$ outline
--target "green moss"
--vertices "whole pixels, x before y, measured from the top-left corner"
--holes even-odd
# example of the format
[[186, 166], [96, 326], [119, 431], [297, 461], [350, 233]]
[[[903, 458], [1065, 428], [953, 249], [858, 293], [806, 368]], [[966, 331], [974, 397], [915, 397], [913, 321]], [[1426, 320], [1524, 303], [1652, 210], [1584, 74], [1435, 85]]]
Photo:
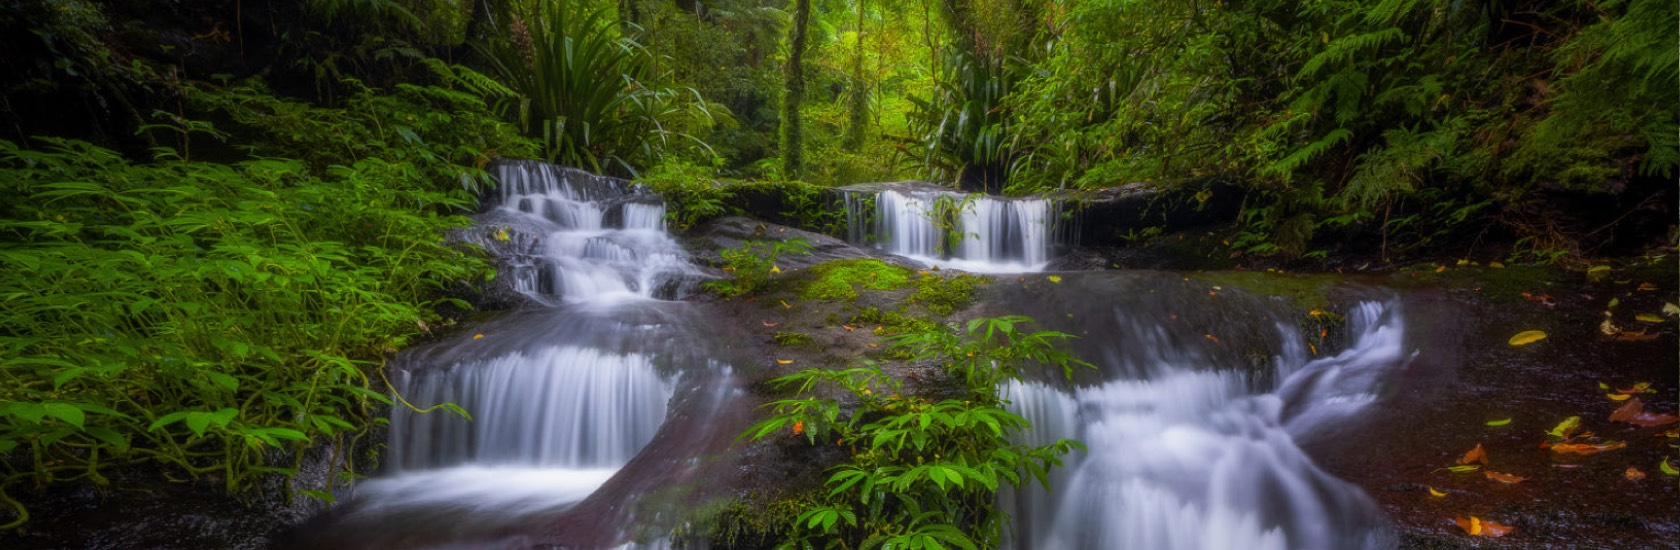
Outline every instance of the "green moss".
[[892, 310], [884, 311], [871, 307], [861, 311], [851, 319], [850, 324], [863, 328], [873, 325], [881, 328], [880, 334], [900, 334], [914, 332], [925, 332], [932, 331], [938, 328], [938, 323], [930, 319], [908, 315], [901, 312]]
[[909, 302], [922, 304], [928, 311], [938, 315], [948, 315], [952, 312], [966, 308], [973, 303], [976, 289], [989, 281], [985, 278], [973, 275], [962, 275], [948, 279], [935, 275], [924, 275], [916, 282], [917, 290], [909, 297]]
[[686, 522], [672, 533], [672, 539], [679, 541], [706, 541], [712, 545], [726, 548], [741, 547], [749, 548], [769, 547], [782, 540], [786, 531], [801, 511], [816, 504], [811, 494], [803, 494], [796, 497], [768, 500], [751, 497], [744, 499], [720, 499], [698, 506], [691, 514], [692, 521]]
[[910, 270], [872, 259], [851, 259], [827, 262], [813, 267], [808, 271], [816, 278], [800, 293], [803, 299], [834, 301], [851, 301], [858, 298], [858, 285], [868, 289], [885, 291], [901, 288], [909, 284]]
[[1240, 289], [1259, 296], [1275, 296], [1283, 298], [1293, 307], [1302, 311], [1315, 310], [1330, 310], [1332, 306], [1330, 293], [1340, 282], [1337, 276], [1272, 273], [1249, 271], [1224, 271], [1199, 273], [1190, 276], [1209, 284]]
[[779, 345], [788, 347], [803, 346], [813, 343], [813, 339], [807, 334], [795, 332], [777, 332], [774, 337], [775, 342]]

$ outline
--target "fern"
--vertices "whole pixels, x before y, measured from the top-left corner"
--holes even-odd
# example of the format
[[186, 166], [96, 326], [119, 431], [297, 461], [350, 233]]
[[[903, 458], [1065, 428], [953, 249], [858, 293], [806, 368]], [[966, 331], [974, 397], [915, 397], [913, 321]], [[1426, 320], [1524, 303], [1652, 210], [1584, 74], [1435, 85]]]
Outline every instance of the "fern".
[[1306, 62], [1296, 76], [1298, 80], [1308, 80], [1317, 75], [1320, 70], [1327, 65], [1349, 63], [1355, 56], [1372, 52], [1406, 35], [1398, 28], [1391, 27], [1357, 34], [1336, 39], [1328, 44], [1323, 51], [1319, 52]]
[[1318, 140], [1297, 149], [1287, 156], [1266, 166], [1262, 170], [1262, 174], [1281, 177], [1286, 179], [1296, 170], [1315, 158], [1334, 147], [1350, 140], [1354, 134], [1346, 128], [1337, 128]]

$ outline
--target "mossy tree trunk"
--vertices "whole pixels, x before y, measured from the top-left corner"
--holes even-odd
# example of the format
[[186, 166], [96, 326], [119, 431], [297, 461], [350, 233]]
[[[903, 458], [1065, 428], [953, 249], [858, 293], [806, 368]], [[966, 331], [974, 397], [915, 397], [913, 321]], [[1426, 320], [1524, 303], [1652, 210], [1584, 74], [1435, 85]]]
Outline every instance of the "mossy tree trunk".
[[789, 52], [785, 73], [784, 93], [781, 117], [781, 152], [783, 163], [783, 178], [798, 179], [803, 168], [802, 141], [803, 137], [800, 107], [805, 91], [803, 59], [807, 42], [807, 30], [811, 7], [810, 0], [795, 0], [789, 35]]

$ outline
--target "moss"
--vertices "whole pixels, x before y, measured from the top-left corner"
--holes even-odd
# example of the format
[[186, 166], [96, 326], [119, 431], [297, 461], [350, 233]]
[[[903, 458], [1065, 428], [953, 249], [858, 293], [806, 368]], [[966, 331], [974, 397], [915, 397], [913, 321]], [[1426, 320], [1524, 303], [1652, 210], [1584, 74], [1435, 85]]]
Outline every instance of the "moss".
[[757, 498], [716, 500], [699, 506], [691, 515], [692, 521], [687, 522], [672, 533], [673, 541], [704, 541], [713, 546], [728, 548], [767, 548], [781, 541], [785, 533], [801, 511], [817, 505], [811, 494], [805, 494], [797, 497], [768, 500]]
[[917, 332], [926, 332], [937, 330], [938, 323], [930, 319], [908, 315], [901, 312], [892, 310], [884, 311], [871, 307], [861, 311], [851, 319], [849, 324], [861, 326], [874, 325], [880, 329], [877, 334], [887, 335]]
[[805, 346], [813, 343], [812, 337], [804, 333], [792, 332], [779, 332], [774, 335], [775, 342], [779, 345], [787, 347]]
[[1258, 272], [1254, 271], [1226, 271], [1198, 273], [1190, 276], [1213, 285], [1219, 285], [1240, 289], [1259, 296], [1274, 296], [1282, 298], [1293, 307], [1303, 311], [1332, 309], [1331, 293], [1341, 281], [1337, 276], [1316, 274], [1312, 275]]
[[929, 312], [939, 315], [948, 315], [955, 311], [966, 308], [973, 303], [976, 290], [979, 286], [988, 283], [988, 278], [972, 275], [962, 275], [948, 279], [935, 275], [923, 275], [916, 283], [917, 289], [909, 298], [909, 302], [922, 304]]
[[869, 259], [850, 259], [827, 262], [808, 269], [815, 278], [800, 294], [805, 299], [832, 301], [852, 301], [858, 298], [858, 286], [873, 290], [893, 290], [909, 285], [911, 271], [905, 268], [887, 264], [879, 260]]

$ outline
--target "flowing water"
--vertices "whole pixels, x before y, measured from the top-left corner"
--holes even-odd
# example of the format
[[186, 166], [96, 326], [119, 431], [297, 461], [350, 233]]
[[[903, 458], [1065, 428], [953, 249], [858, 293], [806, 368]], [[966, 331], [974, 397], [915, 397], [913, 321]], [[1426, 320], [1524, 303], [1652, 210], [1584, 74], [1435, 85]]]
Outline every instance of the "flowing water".
[[[544, 541], [582, 549], [620, 545], [630, 537], [643, 496], [716, 473], [699, 456], [720, 456], [751, 418], [751, 400], [737, 382], [710, 323], [680, 299], [702, 276], [662, 227], [663, 204], [615, 181], [533, 163], [501, 165], [501, 191], [468, 238], [497, 253], [507, 285], [532, 305], [457, 336], [404, 354], [391, 373], [399, 395], [418, 408], [454, 402], [473, 418], [394, 407], [383, 475], [363, 483], [295, 546], [380, 548], [525, 547]], [[1386, 548], [1393, 545], [1379, 510], [1360, 490], [1319, 470], [1298, 445], [1375, 403], [1385, 375], [1409, 361], [1402, 313], [1392, 297], [1375, 297], [1346, 312], [1349, 337], [1341, 352], [1318, 354], [1275, 301], [1207, 287], [1171, 273], [1072, 273], [1045, 292], [1003, 291], [982, 308], [1027, 314], [1079, 336], [1075, 351], [1100, 368], [1072, 383], [1046, 378], [1006, 389], [1014, 407], [1036, 424], [1026, 442], [1079, 439], [1089, 447], [1052, 473], [1052, 488], [1005, 492], [1000, 502], [1017, 519], [1010, 533], [1012, 547], [1054, 549]], [[1002, 200], [886, 190], [848, 194], [848, 214], [886, 250], [924, 262], [982, 272], [1022, 272], [1043, 268], [1053, 249], [1055, 206], [1047, 200]], [[954, 241], [924, 215], [938, 202], [964, 236]]]
[[1220, 310], [1191, 319], [1206, 287], [1168, 277], [1149, 277], [1117, 288], [1112, 280], [1069, 280], [1074, 295], [1089, 292], [1132, 296], [1122, 302], [1085, 306], [1076, 303], [1036, 304], [1038, 310], [1067, 312], [1083, 321], [1062, 328], [1080, 334], [1082, 354], [1098, 365], [1101, 374], [1079, 384], [1017, 383], [1006, 392], [1016, 410], [1036, 423], [1022, 441], [1038, 445], [1069, 437], [1088, 445], [1053, 476], [1050, 492], [1034, 486], [1001, 500], [1015, 516], [1015, 548], [1284, 549], [1376, 549], [1396, 545], [1376, 504], [1359, 489], [1320, 470], [1298, 445], [1376, 402], [1385, 377], [1404, 367], [1416, 353], [1407, 350], [1402, 312], [1394, 299], [1367, 300], [1346, 312], [1349, 343], [1343, 351], [1315, 358], [1303, 335], [1268, 303], [1222, 294]]
[[[418, 409], [453, 402], [472, 419], [438, 409], [423, 414], [403, 405], [393, 407], [384, 475], [358, 485], [352, 499], [298, 546], [384, 547], [519, 546], [531, 541], [529, 530], [569, 511], [604, 485], [658, 435], [674, 402], [693, 409], [713, 406], [736, 392], [728, 365], [710, 358], [687, 303], [664, 301], [689, 291], [701, 275], [663, 228], [663, 203], [613, 180], [536, 163], [501, 164], [499, 194], [466, 239], [496, 252], [506, 284], [532, 305], [523, 310], [475, 327], [473, 332], [404, 354], [390, 374], [398, 395]], [[620, 539], [622, 525], [601, 525], [590, 540]]]
[[980, 194], [966, 194], [934, 189], [908, 189], [859, 186], [844, 191], [850, 242], [874, 246], [889, 253], [912, 259], [925, 264], [979, 273], [1012, 273], [1040, 271], [1048, 264], [1056, 247], [1060, 212], [1055, 201], [1043, 198], [1010, 199]]

